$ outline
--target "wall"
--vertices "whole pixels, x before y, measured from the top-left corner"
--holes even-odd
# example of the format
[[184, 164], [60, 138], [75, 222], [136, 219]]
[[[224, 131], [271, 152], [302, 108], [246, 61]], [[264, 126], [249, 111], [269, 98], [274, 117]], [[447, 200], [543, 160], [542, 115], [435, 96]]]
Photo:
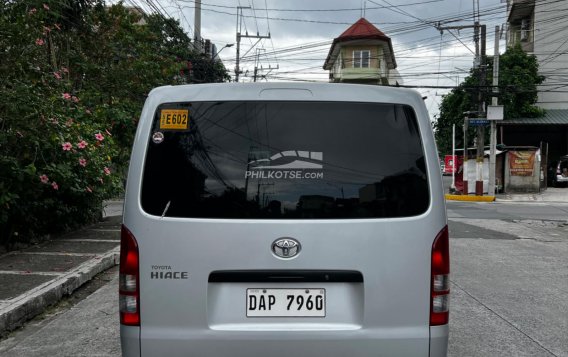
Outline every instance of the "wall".
[[566, 50], [566, 40], [568, 37], [568, 26], [566, 26], [566, 16], [559, 16], [568, 13], [568, 1], [536, 1], [534, 11], [534, 54], [537, 56], [539, 64], [539, 72], [543, 75], [547, 77], [543, 85], [539, 87], [539, 96], [538, 105], [545, 109], [568, 109], [568, 87], [559, 87], [554, 83], [565, 82], [565, 77], [568, 76], [568, 54]]
[[[463, 178], [468, 180], [468, 194], [475, 194], [476, 180], [476, 168], [477, 162], [476, 164], [476, 159], [469, 159], [467, 163], [467, 178]], [[483, 167], [483, 193], [486, 194], [488, 193], [489, 171], [489, 158], [484, 156]]]
[[505, 176], [505, 192], [508, 193], [522, 192], [531, 193], [538, 193], [540, 190], [540, 150], [530, 150], [535, 153], [535, 159], [533, 165], [533, 172], [532, 176], [515, 176], [511, 175], [510, 162], [510, 157], [507, 153], [505, 156], [505, 166], [504, 170]]

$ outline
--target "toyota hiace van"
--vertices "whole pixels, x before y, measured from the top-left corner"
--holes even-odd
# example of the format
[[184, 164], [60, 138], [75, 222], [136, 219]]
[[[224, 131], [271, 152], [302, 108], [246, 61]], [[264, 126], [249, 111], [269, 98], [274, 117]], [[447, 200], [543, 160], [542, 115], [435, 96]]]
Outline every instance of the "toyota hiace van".
[[141, 114], [129, 167], [122, 232], [119, 290], [122, 352], [126, 356], [350, 356], [444, 356], [447, 351], [449, 307], [449, 249], [447, 222], [438, 156], [427, 111], [420, 95], [412, 90], [366, 85], [265, 83], [261, 84], [213, 84], [159, 87], [150, 93]]

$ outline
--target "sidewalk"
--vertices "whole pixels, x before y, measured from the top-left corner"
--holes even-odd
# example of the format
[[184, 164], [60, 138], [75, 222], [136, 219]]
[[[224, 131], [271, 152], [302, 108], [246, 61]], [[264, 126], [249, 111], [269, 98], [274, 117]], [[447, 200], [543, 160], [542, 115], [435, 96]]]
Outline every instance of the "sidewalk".
[[64, 295], [68, 295], [99, 273], [119, 263], [120, 235], [120, 226], [122, 219], [122, 201], [107, 201], [103, 210], [103, 221], [75, 232], [71, 232], [54, 240], [46, 241], [22, 250], [10, 252], [0, 256], [0, 337], [20, 326], [26, 321], [43, 312], [46, 307], [59, 301]]
[[484, 202], [539, 202], [562, 203], [568, 203], [568, 188], [553, 188], [551, 187], [539, 193], [526, 193], [504, 194], [498, 194], [494, 196], [484, 195], [485, 196], [465, 195], [459, 195], [445, 194], [446, 200], [459, 201]]
[[541, 202], [547, 202], [568, 203], [568, 187], [562, 188], [556, 188], [550, 187], [540, 193], [534, 194], [506, 194], [496, 195], [496, 201], [502, 201], [506, 202], [510, 201], [523, 202], [530, 202], [534, 201]]

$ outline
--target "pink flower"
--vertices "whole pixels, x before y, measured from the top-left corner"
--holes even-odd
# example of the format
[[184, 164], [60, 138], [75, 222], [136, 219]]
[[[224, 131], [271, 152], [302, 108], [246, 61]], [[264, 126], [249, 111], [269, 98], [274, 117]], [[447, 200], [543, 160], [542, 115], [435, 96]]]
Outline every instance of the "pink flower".
[[40, 180], [43, 184], [47, 184], [49, 181], [49, 179], [47, 175], [43, 174], [44, 175], [39, 176]]
[[72, 96], [71, 98], [73, 102], [77, 103], [78, 101], [79, 103], [79, 98], [75, 97], [77, 96]]
[[51, 185], [54, 190], [58, 190], [59, 187], [57, 183], [54, 181]]
[[107, 167], [104, 167], [104, 171], [105, 175], [109, 175], [111, 174], [111, 170]]
[[95, 136], [96, 140], [101, 141], [105, 140], [104, 139], [104, 136], [100, 133], [99, 133], [95, 134]]
[[86, 187], [86, 191], [90, 193], [92, 193], [93, 192], [91, 188], [90, 187]]
[[37, 39], [36, 39], [35, 43], [37, 44], [35, 45], [42, 46], [44, 44], [44, 40], [39, 38]]
[[44, 9], [49, 11], [50, 9], [48, 5], [47, 4], [43, 4], [43, 7]]
[[87, 163], [87, 160], [83, 158], [80, 158], [79, 160], [79, 164], [84, 167], [86, 167]]
[[72, 148], [72, 144], [70, 142], [66, 142], [62, 144], [62, 149], [65, 151], [70, 151]]
[[63, 93], [62, 96], [63, 99], [67, 100], [71, 99], [71, 95], [68, 93]]
[[29, 10], [29, 14], [32, 15], [36, 13], [37, 11], [37, 9], [35, 8], [33, 8]]
[[60, 80], [62, 77], [60, 73], [58, 72], [53, 72], [54, 75], [56, 79]]
[[89, 144], [86, 141], [82, 140], [77, 144], [77, 146], [78, 148], [83, 149]]

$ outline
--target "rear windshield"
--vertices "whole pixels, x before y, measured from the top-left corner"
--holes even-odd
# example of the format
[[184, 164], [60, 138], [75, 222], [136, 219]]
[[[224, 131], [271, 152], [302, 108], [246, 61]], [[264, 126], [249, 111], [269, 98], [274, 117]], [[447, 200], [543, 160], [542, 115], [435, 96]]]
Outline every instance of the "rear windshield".
[[429, 205], [429, 195], [423, 147], [414, 111], [409, 106], [390, 104], [342, 102], [248, 102], [197, 102], [165, 104], [158, 107], [154, 117], [146, 156], [141, 197], [142, 207], [148, 214], [172, 217], [254, 219], [337, 219], [403, 217], [417, 215], [426, 211]]

